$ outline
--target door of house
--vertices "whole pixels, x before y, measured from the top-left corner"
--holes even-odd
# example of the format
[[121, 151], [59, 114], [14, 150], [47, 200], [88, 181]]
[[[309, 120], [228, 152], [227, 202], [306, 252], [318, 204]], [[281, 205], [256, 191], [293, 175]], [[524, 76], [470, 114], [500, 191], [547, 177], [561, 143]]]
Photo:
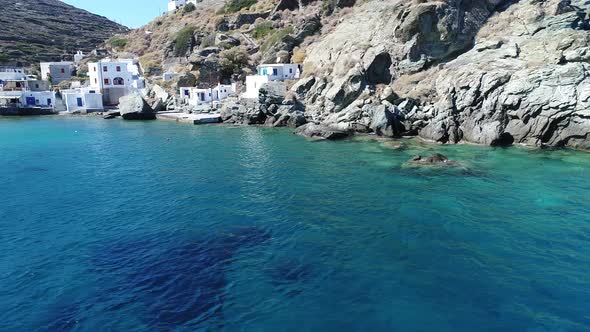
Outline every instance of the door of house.
[[36, 104], [36, 100], [35, 97], [26, 97], [26, 104], [29, 106], [34, 106]]
[[83, 106], [83, 102], [82, 98], [78, 97], [77, 100], [77, 106], [81, 107]]
[[52, 105], [52, 101], [49, 97], [47, 100], [47, 105], [50, 106]]

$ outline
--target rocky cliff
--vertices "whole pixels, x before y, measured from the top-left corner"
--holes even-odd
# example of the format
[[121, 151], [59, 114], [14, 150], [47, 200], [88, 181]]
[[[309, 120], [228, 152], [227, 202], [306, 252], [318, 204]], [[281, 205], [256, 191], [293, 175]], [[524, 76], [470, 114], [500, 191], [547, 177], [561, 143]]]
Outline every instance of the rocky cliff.
[[315, 121], [343, 130], [370, 132], [391, 136], [414, 135], [442, 143], [468, 142], [495, 145], [518, 143], [539, 146], [563, 146], [590, 149], [590, 68], [589, 1], [542, 0], [503, 1], [499, 0], [399, 1], [371, 1], [356, 8], [331, 32], [310, 47], [305, 64], [307, 78], [298, 83], [294, 89], [306, 108], [306, 114]]
[[128, 32], [127, 28], [105, 18], [74, 7], [57, 0], [34, 0], [18, 1], [0, 0], [1, 13], [0, 18], [0, 62], [21, 62], [29, 64], [41, 61], [58, 61], [65, 52], [71, 54], [78, 50], [90, 51], [115, 34]]
[[312, 1], [306, 0], [232, 0], [224, 3], [217, 0], [205, 0], [194, 10], [181, 10], [164, 16], [129, 35], [130, 43], [124, 50], [142, 55], [144, 67], [156, 67], [154, 78], [163, 71], [175, 71], [184, 75], [169, 90], [181, 85], [208, 85], [223, 80], [242, 80], [258, 63], [281, 61], [303, 64], [304, 76], [298, 83], [286, 82], [291, 91], [286, 99], [264, 94], [256, 107], [246, 102], [226, 106], [223, 119], [233, 123], [299, 126], [308, 121], [333, 131], [371, 133], [392, 137], [416, 136], [442, 143], [470, 142], [491, 145], [521, 144], [590, 149], [590, 21], [590, 0], [371, 0], [367, 1], [339, 0]]

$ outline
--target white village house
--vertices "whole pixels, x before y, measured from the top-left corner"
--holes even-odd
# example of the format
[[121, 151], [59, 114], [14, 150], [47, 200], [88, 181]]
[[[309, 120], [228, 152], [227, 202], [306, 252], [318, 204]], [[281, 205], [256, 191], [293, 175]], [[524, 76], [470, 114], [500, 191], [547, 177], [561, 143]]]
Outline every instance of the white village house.
[[55, 104], [55, 93], [49, 90], [50, 86], [49, 82], [30, 78], [24, 73], [24, 69], [16, 67], [0, 67], [0, 107], [36, 108], [49, 108], [53, 109]]
[[188, 101], [189, 105], [196, 106], [208, 104], [213, 104], [236, 94], [238, 84], [234, 83], [230, 85], [223, 85], [219, 84], [214, 88], [205, 89], [193, 87], [188, 87], [180, 88], [180, 93], [182, 98]]
[[191, 3], [196, 6], [197, 4], [197, 0], [170, 0], [168, 3], [168, 12], [172, 12], [190, 3]]
[[243, 98], [250, 99], [255, 99], [259, 97], [259, 91], [262, 86], [267, 83], [273, 81], [295, 80], [301, 78], [301, 66], [298, 64], [263, 64], [257, 67], [257, 75], [246, 76], [246, 91], [242, 96]]
[[103, 99], [102, 94], [95, 89], [89, 88], [75, 88], [77, 89], [62, 90], [62, 99], [66, 107], [66, 110], [71, 113], [76, 112], [86, 113], [102, 111], [104, 110], [103, 103]]
[[49, 81], [53, 84], [56, 85], [64, 81], [70, 80], [73, 76], [75, 74], [76, 68], [73, 62], [61, 61], [63, 62], [44, 62], [40, 63], [41, 73], [43, 80]]
[[19, 67], [3, 66], [1, 67], [0, 68], [0, 83], [1, 85], [3, 81], [12, 80], [26, 80], [27, 76], [25, 73], [24, 68]]
[[81, 61], [85, 58], [85, 55], [82, 50], [81, 52], [80, 49], [74, 56], [74, 61], [75, 63], [79, 63]]
[[103, 98], [104, 104], [109, 105], [118, 105], [119, 99], [136, 89], [141, 89], [145, 87], [145, 81], [139, 74], [139, 69], [136, 60], [129, 59], [117, 60], [104, 59], [98, 62], [88, 64], [88, 72], [90, 88], [95, 89], [102, 94]]

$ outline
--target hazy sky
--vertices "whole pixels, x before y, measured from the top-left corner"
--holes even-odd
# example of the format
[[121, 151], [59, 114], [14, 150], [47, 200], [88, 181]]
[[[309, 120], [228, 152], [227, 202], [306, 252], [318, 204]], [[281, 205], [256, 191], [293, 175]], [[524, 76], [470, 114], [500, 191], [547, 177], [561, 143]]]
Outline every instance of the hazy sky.
[[147, 23], [165, 11], [167, 6], [167, 0], [62, 0], [64, 2], [110, 19], [131, 28], [136, 28]]

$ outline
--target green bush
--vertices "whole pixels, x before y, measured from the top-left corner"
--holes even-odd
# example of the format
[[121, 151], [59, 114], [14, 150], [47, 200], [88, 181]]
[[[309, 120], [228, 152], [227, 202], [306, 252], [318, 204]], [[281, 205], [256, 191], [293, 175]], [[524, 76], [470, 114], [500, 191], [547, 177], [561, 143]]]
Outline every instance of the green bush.
[[220, 54], [220, 58], [219, 62], [221, 75], [225, 78], [230, 78], [234, 74], [238, 74], [245, 68], [249, 65], [250, 60], [249, 55], [245, 49], [241, 47], [236, 47], [231, 49], [222, 51]]
[[222, 42], [217, 45], [220, 49], [225, 50], [230, 49], [234, 47], [235, 46], [227, 42]]
[[192, 3], [188, 3], [190, 4], [185, 5], [183, 10], [185, 14], [186, 13], [189, 13], [194, 11], [195, 9], [196, 11], [196, 6]]
[[260, 24], [258, 24], [252, 32], [252, 36], [256, 39], [261, 39], [265, 37], [270, 34], [273, 30], [272, 26], [272, 22], [264, 22]]
[[226, 4], [222, 11], [225, 13], [235, 13], [239, 11], [244, 8], [248, 8], [257, 3], [257, 0], [231, 0], [230, 2]]
[[191, 26], [187, 26], [180, 30], [177, 34], [175, 39], [174, 54], [178, 57], [186, 55], [192, 44], [195, 28]]
[[8, 62], [9, 60], [9, 59], [8, 55], [0, 53], [0, 63], [3, 62]]
[[125, 47], [128, 43], [128, 39], [119, 37], [114, 37], [110, 39], [109, 38], [108, 43], [110, 45], [114, 48], [121, 49], [125, 48]]
[[200, 48], [204, 48], [211, 47], [215, 45], [216, 35], [216, 33], [210, 33], [201, 40]]
[[273, 46], [279, 42], [285, 37], [290, 34], [294, 32], [293, 26], [289, 26], [277, 31], [268, 38], [261, 46], [261, 50], [264, 52], [268, 50]]

